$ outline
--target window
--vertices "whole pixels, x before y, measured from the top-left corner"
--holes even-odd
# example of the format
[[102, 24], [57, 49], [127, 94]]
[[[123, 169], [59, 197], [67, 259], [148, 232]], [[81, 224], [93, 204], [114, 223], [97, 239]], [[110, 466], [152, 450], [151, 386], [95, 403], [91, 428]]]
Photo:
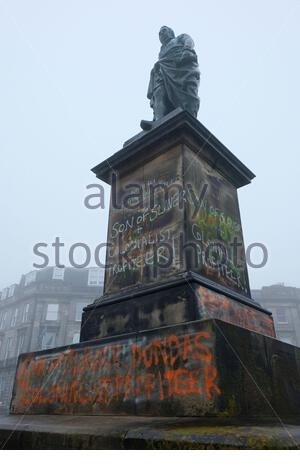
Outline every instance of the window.
[[54, 321], [58, 320], [58, 316], [59, 304], [48, 304], [47, 308], [46, 319], [46, 320], [50, 321]]
[[28, 303], [24, 305], [23, 310], [23, 316], [22, 321], [25, 322], [29, 321], [29, 316], [30, 304]]
[[55, 267], [53, 269], [53, 274], [52, 279], [60, 280], [64, 280], [64, 276], [65, 268], [61, 268]]
[[3, 312], [0, 317], [0, 329], [4, 329], [5, 328], [6, 320], [7, 313], [5, 312]]
[[11, 317], [11, 327], [15, 327], [15, 326], [17, 322], [18, 313], [18, 309], [16, 308], [12, 314]]
[[42, 349], [47, 349], [55, 347], [56, 337], [56, 332], [54, 331], [47, 331], [43, 334], [42, 341]]
[[76, 333], [73, 335], [72, 341], [73, 345], [75, 343], [78, 343], [80, 339], [80, 333]]
[[11, 337], [9, 338], [7, 338], [6, 346], [5, 350], [4, 357], [5, 360], [9, 358], [10, 357], [12, 352], [13, 338]]
[[14, 294], [16, 285], [14, 284], [11, 286], [10, 287], [8, 291], [8, 297], [12, 297]]
[[288, 322], [288, 320], [286, 312], [286, 308], [277, 308], [277, 322], [281, 324], [287, 324]]
[[75, 321], [81, 321], [82, 319], [83, 308], [86, 306], [86, 303], [76, 303], [75, 317]]
[[29, 273], [25, 275], [25, 284], [23, 285], [27, 286], [32, 283], [35, 282], [36, 278], [37, 271], [33, 271], [29, 272]]
[[88, 281], [88, 285], [91, 286], [100, 286], [103, 282], [103, 270], [100, 268], [89, 268]]
[[8, 296], [9, 289], [7, 288], [6, 288], [2, 290], [1, 296], [1, 300], [5, 300]]
[[25, 333], [20, 333], [19, 337], [18, 335], [17, 346], [17, 356], [23, 352], [24, 352], [25, 337]]

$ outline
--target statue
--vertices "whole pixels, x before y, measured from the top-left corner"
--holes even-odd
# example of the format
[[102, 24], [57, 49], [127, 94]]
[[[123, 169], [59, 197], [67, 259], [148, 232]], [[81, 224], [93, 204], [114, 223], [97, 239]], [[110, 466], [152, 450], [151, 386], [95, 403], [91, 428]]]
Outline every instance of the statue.
[[190, 112], [195, 117], [197, 117], [200, 101], [198, 95], [198, 91], [200, 80], [200, 74], [197, 57], [194, 47], [194, 43], [191, 37], [186, 34], [182, 34], [176, 37], [174, 31], [167, 26], [163, 26], [159, 32], [159, 38], [162, 45], [160, 51], [158, 60], [155, 64], [151, 72], [147, 96], [150, 101], [150, 105], [153, 109], [153, 121], [141, 120], [141, 126], [143, 130], [148, 130], [152, 128], [154, 122], [162, 118], [175, 109], [179, 107]]

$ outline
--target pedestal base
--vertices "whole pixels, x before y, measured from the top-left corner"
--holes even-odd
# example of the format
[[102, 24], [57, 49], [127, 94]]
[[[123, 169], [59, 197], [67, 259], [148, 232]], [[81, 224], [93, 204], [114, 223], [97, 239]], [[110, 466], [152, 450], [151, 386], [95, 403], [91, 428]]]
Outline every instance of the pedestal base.
[[234, 418], [300, 416], [300, 349], [272, 338], [217, 320], [203, 320], [132, 334], [123, 335], [20, 356], [18, 364], [11, 408], [12, 413], [83, 415], [95, 415], [116, 414], [162, 416], [206, 416]]
[[154, 283], [150, 286], [143, 286], [121, 294], [103, 296], [84, 309], [82, 321], [80, 342], [128, 333], [136, 333], [145, 330], [193, 321], [211, 319], [219, 319], [251, 330], [268, 336], [275, 337], [274, 323], [271, 314], [250, 298], [225, 288], [195, 273], [190, 272], [182, 274], [163, 282]]

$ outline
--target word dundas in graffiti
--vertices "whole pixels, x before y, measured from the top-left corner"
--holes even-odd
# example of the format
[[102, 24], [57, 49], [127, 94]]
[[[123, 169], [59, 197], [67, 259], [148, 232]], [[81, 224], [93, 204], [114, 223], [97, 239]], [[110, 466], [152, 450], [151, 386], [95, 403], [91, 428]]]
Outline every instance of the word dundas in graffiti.
[[51, 351], [43, 356], [23, 356], [19, 363], [16, 378], [16, 393], [13, 404], [15, 411], [29, 406], [44, 405], [55, 405], [62, 407], [76, 405], [107, 407], [113, 402], [152, 400], [164, 401], [177, 396], [192, 395], [201, 397], [206, 400], [222, 394], [218, 383], [218, 375], [210, 345], [212, 341], [211, 333], [205, 330], [178, 336], [174, 334], [149, 338], [145, 337], [135, 342], [129, 341], [79, 349], [67, 350], [52, 355]]

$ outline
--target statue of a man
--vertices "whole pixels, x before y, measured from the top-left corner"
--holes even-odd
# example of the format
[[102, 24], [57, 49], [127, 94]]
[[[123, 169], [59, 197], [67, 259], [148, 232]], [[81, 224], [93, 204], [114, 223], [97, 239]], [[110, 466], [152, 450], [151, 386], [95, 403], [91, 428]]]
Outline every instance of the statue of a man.
[[185, 33], [175, 37], [174, 30], [164, 25], [159, 32], [159, 38], [162, 45], [160, 51], [158, 60], [155, 64], [151, 72], [150, 81], [147, 95], [154, 114], [153, 121], [141, 121], [141, 125], [142, 129], [147, 130], [151, 129], [153, 122], [159, 120], [170, 112], [179, 107], [190, 112], [195, 117], [197, 117], [200, 101], [198, 95], [198, 91], [200, 80], [200, 74], [197, 57], [194, 47], [194, 43], [191, 37]]

